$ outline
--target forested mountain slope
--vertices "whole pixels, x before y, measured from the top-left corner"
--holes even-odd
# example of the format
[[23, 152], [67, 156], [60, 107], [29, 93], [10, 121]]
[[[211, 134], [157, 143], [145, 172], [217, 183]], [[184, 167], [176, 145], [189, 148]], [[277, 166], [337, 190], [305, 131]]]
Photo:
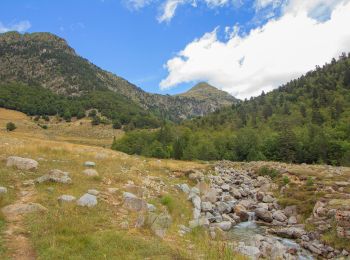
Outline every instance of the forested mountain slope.
[[113, 92], [120, 96], [132, 101], [133, 106], [138, 106], [164, 118], [175, 120], [204, 115], [217, 109], [227, 104], [226, 100], [223, 104], [219, 99], [215, 101], [175, 96], [152, 94], [146, 92], [122, 78], [101, 69], [85, 59], [76, 54], [74, 50], [67, 43], [64, 39], [49, 33], [20, 34], [16, 32], [0, 33], [0, 82], [2, 85], [15, 82], [24, 84], [30, 86], [37, 86], [45, 88], [56, 94], [62, 95], [68, 97], [80, 97], [95, 91], [101, 91], [109, 93]]
[[[300, 78], [293, 80], [273, 91], [220, 110], [204, 117], [186, 121], [177, 127], [164, 126], [160, 131], [151, 133], [147, 131], [133, 132], [128, 133], [123, 139], [114, 144], [114, 148], [130, 153], [138, 153], [146, 155], [161, 157], [171, 157], [179, 159], [195, 159], [212, 160], [216, 159], [245, 160], [274, 160], [292, 162], [321, 163], [349, 165], [350, 161], [350, 55], [343, 54], [338, 60], [333, 59], [330, 63], [309, 72]], [[135, 143], [130, 142], [131, 138]]]

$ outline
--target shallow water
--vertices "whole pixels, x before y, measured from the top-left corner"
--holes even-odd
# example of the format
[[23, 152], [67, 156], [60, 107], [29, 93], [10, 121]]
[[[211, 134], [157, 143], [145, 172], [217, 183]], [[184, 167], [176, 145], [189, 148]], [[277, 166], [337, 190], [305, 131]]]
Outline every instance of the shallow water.
[[268, 236], [271, 238], [275, 239], [280, 242], [285, 246], [289, 248], [293, 248], [297, 249], [298, 253], [298, 260], [310, 260], [314, 259], [311, 253], [304, 249], [300, 247], [300, 245], [293, 240], [278, 237], [267, 234], [266, 227], [258, 224], [253, 220], [248, 220], [250, 221], [240, 223], [232, 228], [228, 233], [228, 238], [240, 242], [244, 242], [247, 246], [252, 242], [252, 238], [256, 235]]

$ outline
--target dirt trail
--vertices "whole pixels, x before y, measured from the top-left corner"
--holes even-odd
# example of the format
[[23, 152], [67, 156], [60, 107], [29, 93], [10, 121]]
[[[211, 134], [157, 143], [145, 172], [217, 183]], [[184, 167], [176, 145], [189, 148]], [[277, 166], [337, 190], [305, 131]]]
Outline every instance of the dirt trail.
[[[23, 221], [23, 214], [16, 212], [4, 212], [5, 217], [7, 222], [6, 229], [4, 232], [5, 243], [8, 250], [10, 259], [19, 260], [32, 260], [36, 259], [36, 255], [34, 249], [32, 248], [30, 240], [28, 238], [28, 233], [25, 229]], [[17, 208], [24, 204], [27, 204], [33, 202], [36, 194], [34, 187], [35, 186], [25, 187], [18, 186], [17, 188], [18, 192], [17, 197], [18, 199], [10, 206], [13, 208]]]

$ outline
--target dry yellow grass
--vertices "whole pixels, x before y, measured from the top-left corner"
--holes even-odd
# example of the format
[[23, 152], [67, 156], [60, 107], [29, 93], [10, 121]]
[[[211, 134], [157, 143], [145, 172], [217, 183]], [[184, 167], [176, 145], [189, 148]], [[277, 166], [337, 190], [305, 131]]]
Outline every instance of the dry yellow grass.
[[[117, 259], [143, 259], [148, 257], [152, 259], [191, 259], [201, 257], [205, 259], [219, 258], [226, 259], [236, 259], [234, 255], [227, 250], [223, 253], [216, 245], [208, 246], [209, 238], [191, 239], [187, 236], [181, 238], [177, 232], [179, 224], [186, 224], [192, 215], [192, 207], [184, 195], [177, 191], [174, 184], [186, 181], [183, 177], [179, 179], [171, 176], [173, 171], [182, 171], [192, 169], [207, 169], [209, 165], [197, 162], [187, 162], [171, 160], [160, 160], [128, 155], [101, 147], [114, 132], [107, 130], [102, 139], [94, 138], [94, 131], [100, 128], [93, 128], [90, 124], [70, 123], [60, 123], [57, 128], [46, 130], [40, 128], [32, 120], [21, 113], [8, 110], [0, 109], [0, 125], [4, 125], [11, 120], [19, 127], [11, 133], [1, 129], [0, 134], [0, 184], [9, 187], [9, 196], [3, 205], [11, 203], [16, 200], [16, 196], [20, 191], [22, 182], [29, 179], [33, 179], [42, 175], [53, 169], [58, 169], [69, 172], [73, 181], [72, 185], [54, 184], [41, 184], [35, 186], [37, 202], [48, 208], [47, 214], [32, 214], [27, 217], [25, 227], [31, 234], [29, 238], [36, 252], [39, 259]], [[161, 204], [161, 197], [165, 195], [170, 196], [174, 203], [171, 214], [173, 218], [173, 223], [165, 239], [161, 240], [154, 236], [147, 227], [143, 228], [133, 228], [138, 214], [131, 213], [127, 214], [121, 209], [122, 199], [122, 192], [126, 183], [131, 182], [147, 188], [149, 195], [144, 198], [154, 204], [159, 212], [166, 211], [168, 206]], [[78, 197], [86, 193], [88, 189], [96, 189], [105, 194], [106, 200], [100, 199], [97, 207], [92, 209], [81, 209], [74, 206], [63, 207], [57, 204], [57, 197], [63, 194], [69, 194]], [[34, 159], [39, 161], [39, 169], [35, 172], [27, 172], [5, 167], [5, 157], [15, 155]], [[91, 178], [82, 174], [84, 161], [96, 161], [96, 169], [99, 173], [99, 177]], [[14, 252], [6, 252], [6, 246], [0, 246], [0, 257], [4, 258]], [[119, 223], [129, 220], [130, 226], [128, 230], [122, 230]], [[107, 190], [111, 187], [120, 189], [116, 194], [108, 195]], [[3, 219], [0, 223], [0, 232], [5, 229]], [[161, 182], [161, 190], [153, 188]], [[49, 186], [54, 190], [48, 191]]]

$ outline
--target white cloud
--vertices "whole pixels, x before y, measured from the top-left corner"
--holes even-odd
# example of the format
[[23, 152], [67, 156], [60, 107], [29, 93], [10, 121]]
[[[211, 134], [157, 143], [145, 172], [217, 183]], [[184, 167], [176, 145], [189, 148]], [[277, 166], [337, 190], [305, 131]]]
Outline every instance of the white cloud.
[[152, 0], [123, 0], [125, 5], [127, 5], [125, 6], [131, 10], [138, 10], [152, 3], [154, 1]]
[[[158, 17], [158, 21], [161, 22], [168, 22], [172, 19], [175, 14], [176, 8], [177, 10], [178, 5], [184, 4], [185, 3], [189, 1], [185, 0], [168, 0], [162, 5], [161, 9], [162, 9], [161, 15]], [[196, 4], [196, 2], [193, 3]]]
[[28, 21], [20, 21], [20, 22], [8, 25], [7, 26], [3, 24], [0, 21], [0, 33], [4, 33], [9, 31], [13, 31], [24, 32], [28, 30], [31, 26], [31, 23]]
[[[171, 88], [181, 83], [206, 80], [211, 84], [229, 92], [240, 98], [244, 98], [260, 94], [262, 90], [268, 91], [312, 69], [317, 65], [321, 65], [337, 56], [343, 51], [350, 52], [350, 5], [348, 1], [334, 5], [328, 12], [330, 16], [327, 21], [321, 22], [315, 17], [309, 15], [312, 9], [317, 8], [318, 4], [305, 6], [302, 0], [292, 0], [290, 6], [285, 6], [285, 12], [280, 18], [268, 21], [264, 26], [254, 29], [244, 36], [233, 33], [227, 41], [218, 40], [216, 29], [191, 42], [173, 58], [166, 63], [165, 67], [168, 71], [168, 76], [160, 82], [161, 89]], [[319, 4], [325, 1], [319, 0]]]

